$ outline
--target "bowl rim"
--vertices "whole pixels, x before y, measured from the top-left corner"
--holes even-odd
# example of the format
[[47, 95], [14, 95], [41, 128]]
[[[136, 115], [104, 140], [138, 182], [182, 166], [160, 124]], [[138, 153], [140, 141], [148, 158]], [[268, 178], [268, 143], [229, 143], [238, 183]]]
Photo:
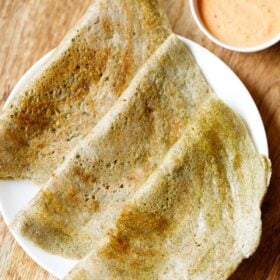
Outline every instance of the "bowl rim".
[[208, 39], [209, 39], [216, 44], [224, 48], [234, 51], [247, 53], [260, 51], [268, 48], [280, 41], [280, 32], [274, 37], [268, 41], [265, 42], [252, 47], [241, 47], [235, 46], [225, 43], [222, 41], [218, 39], [212, 34], [208, 31], [200, 17], [197, 5], [197, 0], [189, 0], [190, 9], [193, 17], [196, 23], [200, 29]]

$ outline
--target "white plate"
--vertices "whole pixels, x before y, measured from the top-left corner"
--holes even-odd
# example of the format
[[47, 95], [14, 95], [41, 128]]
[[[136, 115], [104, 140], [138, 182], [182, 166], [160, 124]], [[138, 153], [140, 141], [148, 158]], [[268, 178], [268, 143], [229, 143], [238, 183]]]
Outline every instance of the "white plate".
[[[228, 66], [213, 54], [199, 45], [187, 39], [180, 37], [185, 44], [190, 48], [196, 60], [202, 71], [212, 88], [219, 97], [241, 116], [247, 125], [257, 148], [261, 154], [268, 155], [268, 148], [266, 136], [262, 121], [256, 106], [248, 91], [239, 79]], [[6, 223], [9, 225], [15, 216], [17, 212], [21, 209], [35, 196], [39, 189], [38, 187], [29, 181], [0, 181], [0, 209]], [[69, 270], [78, 262], [49, 254], [34, 245], [34, 244], [12, 231], [11, 231], [16, 240], [29, 256], [42, 267], [56, 277], [61, 278], [66, 275]], [[32, 66], [21, 79], [15, 87], [8, 99], [6, 105], [8, 104], [23, 85], [48, 59], [53, 52], [49, 52]]]

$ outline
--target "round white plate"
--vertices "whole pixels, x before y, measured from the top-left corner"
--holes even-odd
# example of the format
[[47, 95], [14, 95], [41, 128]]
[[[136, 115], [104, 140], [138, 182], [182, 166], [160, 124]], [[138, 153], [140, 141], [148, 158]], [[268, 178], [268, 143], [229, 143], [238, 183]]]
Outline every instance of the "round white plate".
[[[195, 43], [187, 39], [179, 37], [190, 49], [207, 80], [216, 94], [235, 111], [241, 116], [247, 125], [253, 139], [258, 150], [261, 154], [268, 155], [268, 148], [266, 136], [262, 121], [256, 106], [248, 91], [239, 79], [228, 66], [213, 54], [206, 49]], [[0, 209], [6, 223], [9, 225], [19, 210], [23, 208], [36, 194], [39, 188], [30, 181], [16, 180], [8, 181], [0, 180]], [[33, 260], [50, 273], [59, 278], [63, 278], [72, 267], [78, 262], [49, 254], [36, 246], [32, 243], [11, 230], [12, 234], [20, 245]], [[4, 107], [6, 107], [17, 93], [26, 81], [34, 75], [50, 57], [53, 51], [51, 51], [35, 63], [20, 80], [11, 93]]]

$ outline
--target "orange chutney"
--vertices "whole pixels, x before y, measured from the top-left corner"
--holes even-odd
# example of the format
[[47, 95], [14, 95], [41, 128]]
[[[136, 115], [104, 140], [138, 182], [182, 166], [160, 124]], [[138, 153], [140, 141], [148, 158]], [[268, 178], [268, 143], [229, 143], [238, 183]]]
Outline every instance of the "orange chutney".
[[242, 47], [252, 47], [266, 42], [280, 34], [280, 0], [198, 0], [197, 3], [201, 19], [209, 32], [222, 42], [235, 46]]

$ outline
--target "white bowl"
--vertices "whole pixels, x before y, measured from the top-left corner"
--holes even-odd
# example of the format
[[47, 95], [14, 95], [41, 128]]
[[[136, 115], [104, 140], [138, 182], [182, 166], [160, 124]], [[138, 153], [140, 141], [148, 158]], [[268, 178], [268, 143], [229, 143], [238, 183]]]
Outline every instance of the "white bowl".
[[[248, 52], [246, 53], [260, 51], [270, 47], [280, 41], [280, 32], [277, 36], [266, 42], [252, 47], [238, 47], [227, 44], [221, 41], [211, 34], [205, 26], [202, 20], [201, 19], [197, 3], [197, 0], [189, 0], [191, 12], [196, 23], [202, 32], [212, 41], [218, 45], [224, 48], [235, 51], [240, 52]], [[235, 0], [230, 0], [233, 1]]]

